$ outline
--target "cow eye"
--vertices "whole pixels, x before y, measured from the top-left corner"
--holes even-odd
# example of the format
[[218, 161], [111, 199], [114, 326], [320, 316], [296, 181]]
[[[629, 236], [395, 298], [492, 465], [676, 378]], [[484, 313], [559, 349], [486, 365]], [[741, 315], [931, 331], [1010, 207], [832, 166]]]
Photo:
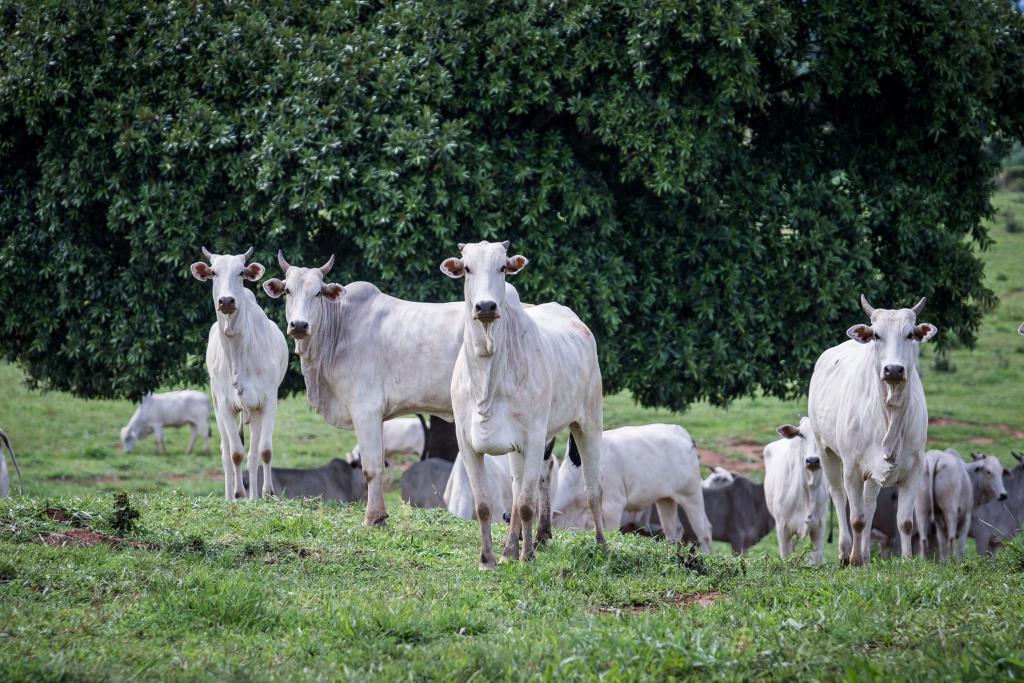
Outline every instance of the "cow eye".
[[913, 331], [909, 333], [908, 332], [906, 339], [911, 340], [914, 338], [914, 333]]
[[466, 274], [470, 274], [472, 272], [470, 268], [467, 266], [465, 266], [464, 269]]
[[503, 273], [506, 272], [506, 266], [504, 265], [502, 265], [499, 270], [499, 272]]
[[286, 287], [284, 290], [284, 294], [287, 295], [291, 294], [290, 293], [289, 289]]
[[322, 292], [318, 291], [316, 294], [317, 299], [318, 298], [322, 296]]
[[876, 333], [875, 332], [874, 337], [875, 341], [881, 342], [882, 340], [882, 338]]

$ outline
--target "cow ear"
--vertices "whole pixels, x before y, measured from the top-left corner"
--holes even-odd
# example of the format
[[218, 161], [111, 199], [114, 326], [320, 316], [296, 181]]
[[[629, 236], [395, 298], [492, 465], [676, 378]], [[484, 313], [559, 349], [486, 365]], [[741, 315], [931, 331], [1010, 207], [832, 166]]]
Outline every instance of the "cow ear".
[[451, 278], [456, 279], [463, 277], [465, 273], [465, 268], [463, 263], [460, 259], [452, 257], [444, 260], [440, 266], [441, 272]]
[[847, 336], [852, 339], [862, 344], [870, 342], [874, 339], [874, 333], [870, 326], [862, 324], [859, 324], [852, 327], [847, 330]]
[[261, 264], [257, 262], [252, 262], [246, 266], [243, 272], [243, 278], [250, 281], [257, 281], [262, 277], [265, 272], [265, 267]]
[[789, 439], [795, 438], [800, 436], [799, 428], [790, 424], [785, 424], [777, 428], [777, 433], [784, 438]]
[[937, 333], [937, 329], [934, 325], [927, 323], [923, 323], [916, 325], [912, 334], [915, 340], [922, 343], [928, 341]]
[[515, 255], [507, 259], [505, 274], [508, 275], [512, 275], [521, 271], [528, 263], [528, 259], [521, 255]]
[[336, 283], [330, 283], [321, 286], [321, 295], [329, 301], [336, 304], [340, 299], [345, 290], [344, 287]]
[[193, 276], [198, 280], [205, 281], [214, 276], [213, 270], [209, 265], [204, 262], [196, 262], [191, 265], [190, 269]]
[[273, 278], [267, 281], [263, 284], [263, 288], [267, 295], [274, 299], [278, 298], [284, 294], [286, 289], [285, 283], [279, 279]]

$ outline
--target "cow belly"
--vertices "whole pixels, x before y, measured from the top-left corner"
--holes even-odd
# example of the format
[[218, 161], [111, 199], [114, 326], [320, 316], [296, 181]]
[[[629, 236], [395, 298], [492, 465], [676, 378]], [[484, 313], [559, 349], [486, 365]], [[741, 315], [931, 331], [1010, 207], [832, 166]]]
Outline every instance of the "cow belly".
[[471, 447], [478, 453], [486, 453], [494, 455], [506, 454], [517, 449], [518, 434], [517, 430], [513, 429], [511, 421], [497, 416], [493, 416], [485, 420], [476, 412], [471, 421], [468, 437]]

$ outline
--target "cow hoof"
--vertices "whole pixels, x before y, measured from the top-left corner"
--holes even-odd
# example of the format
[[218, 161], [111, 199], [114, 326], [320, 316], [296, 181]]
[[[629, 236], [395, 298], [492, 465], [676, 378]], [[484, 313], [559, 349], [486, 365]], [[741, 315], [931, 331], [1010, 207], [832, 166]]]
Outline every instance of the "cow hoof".
[[548, 542], [552, 540], [552, 536], [549, 534], [543, 534], [537, 536], [536, 545], [539, 547], [544, 545]]
[[234, 498], [235, 496], [235, 500], [238, 500], [245, 499], [245, 497], [244, 493], [240, 493], [236, 492]]
[[384, 516], [374, 519], [369, 518], [369, 517], [364, 520], [364, 525], [368, 527], [375, 528], [387, 528], [386, 518], [389, 516], [385, 514]]
[[478, 568], [482, 571], [492, 571], [496, 569], [496, 562], [492, 559], [484, 559], [482, 558]]

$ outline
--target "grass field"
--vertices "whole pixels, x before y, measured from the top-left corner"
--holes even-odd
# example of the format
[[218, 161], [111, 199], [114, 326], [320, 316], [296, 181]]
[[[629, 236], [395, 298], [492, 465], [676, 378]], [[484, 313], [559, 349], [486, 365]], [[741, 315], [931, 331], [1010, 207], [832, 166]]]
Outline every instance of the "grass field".
[[[596, 553], [589, 535], [560, 532], [532, 564], [503, 566], [488, 575], [476, 571], [477, 525], [451, 518], [445, 511], [409, 509], [389, 492], [389, 528], [375, 531], [361, 527], [362, 507], [292, 501], [224, 504], [216, 436], [212, 452], [184, 456], [187, 431], [170, 430], [167, 455], [157, 455], [151, 438], [127, 456], [117, 448], [118, 431], [134, 410], [126, 401], [86, 401], [25, 390], [18, 369], [0, 365], [0, 423], [12, 436], [26, 480], [26, 496], [0, 501], [0, 680], [204, 680], [335, 679], [490, 680], [501, 678], [573, 679], [601, 676], [611, 680], [703, 678], [947, 680], [1024, 678], [1024, 547], [1012, 546], [995, 559], [977, 558], [942, 566], [920, 561], [879, 561], [865, 569], [807, 568], [805, 556], [779, 561], [771, 535], [742, 559], [722, 552], [704, 559], [649, 539], [611, 534], [608, 554]], [[947, 359], [954, 371], [939, 372], [927, 346], [921, 362], [932, 420], [930, 443], [997, 454], [1009, 464], [1011, 449], [1024, 449], [1024, 425], [1018, 421], [1024, 390], [1024, 339], [1015, 334], [1024, 312], [1024, 233], [1006, 228], [1024, 224], [1024, 194], [1001, 193], [993, 200], [999, 212], [991, 225], [995, 246], [984, 255], [989, 283], [1001, 304], [986, 318], [976, 350], [954, 350]], [[606, 400], [606, 426], [674, 421], [692, 431], [706, 463], [724, 461], [756, 478], [760, 447], [775, 437], [774, 428], [805, 413], [805, 402], [744, 398], [726, 411], [699, 404], [683, 414], [643, 409], [621, 394]], [[275, 465], [305, 467], [341, 456], [353, 445], [355, 435], [327, 427], [298, 397], [282, 401], [275, 438]], [[113, 491], [127, 490], [142, 517], [136, 530], [94, 546], [59, 545], [84, 528], [112, 535]]]

